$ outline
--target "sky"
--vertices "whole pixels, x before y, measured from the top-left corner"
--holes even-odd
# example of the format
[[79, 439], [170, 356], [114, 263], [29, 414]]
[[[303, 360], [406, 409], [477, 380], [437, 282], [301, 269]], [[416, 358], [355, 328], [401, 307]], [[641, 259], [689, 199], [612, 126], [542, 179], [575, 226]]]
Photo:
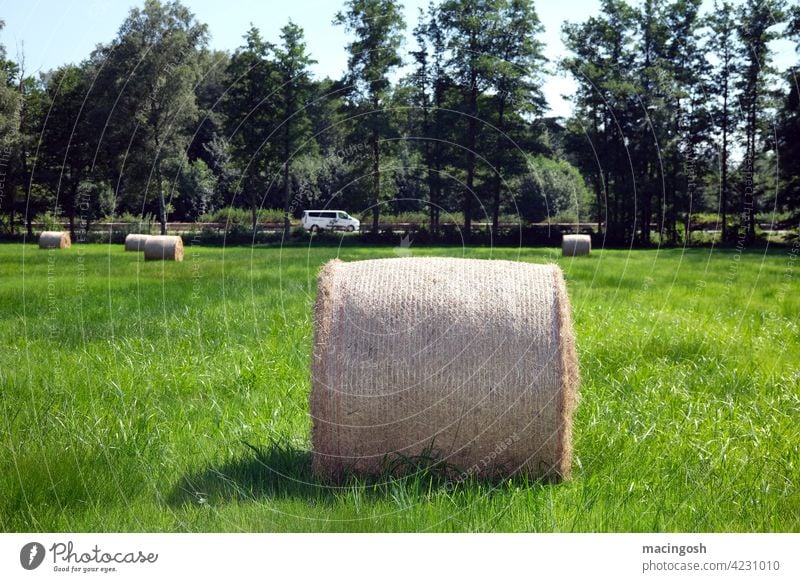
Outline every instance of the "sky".
[[[8, 57], [16, 60], [18, 54], [24, 53], [26, 72], [46, 71], [68, 63], [78, 63], [87, 57], [97, 44], [106, 43], [113, 39], [132, 6], [141, 6], [144, 0], [0, 0], [0, 16], [5, 22], [5, 29], [0, 32], [0, 41], [6, 48]], [[311, 68], [317, 76], [339, 78], [346, 69], [348, 36], [341, 27], [330, 24], [333, 17], [343, 4], [343, 0], [182, 0], [209, 29], [211, 48], [232, 51], [242, 44], [242, 36], [252, 23], [260, 29], [265, 40], [279, 42], [279, 29], [290, 19], [304, 28], [309, 53], [319, 62]], [[561, 26], [564, 21], [580, 22], [599, 12], [600, 0], [537, 0], [535, 6], [545, 30], [541, 38], [545, 45], [545, 54], [553, 63], [567, 54], [561, 39]], [[575, 91], [575, 82], [566, 76], [557, 74], [552, 64], [553, 75], [547, 76], [543, 90], [549, 105], [551, 115], [568, 116], [571, 110], [567, 97]], [[429, 0], [400, 0], [404, 7], [408, 36], [406, 50], [414, 47], [411, 31], [416, 24], [419, 8], [427, 6]], [[773, 44], [776, 65], [782, 70], [797, 63], [798, 57], [791, 42], [783, 40]], [[713, 0], [705, 0], [704, 9], [713, 7]]]

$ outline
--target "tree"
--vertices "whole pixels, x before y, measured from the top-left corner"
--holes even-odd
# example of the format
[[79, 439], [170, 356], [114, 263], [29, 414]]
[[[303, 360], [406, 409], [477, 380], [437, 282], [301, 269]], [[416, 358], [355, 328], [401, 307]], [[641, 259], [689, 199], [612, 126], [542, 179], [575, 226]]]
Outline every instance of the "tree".
[[444, 111], [446, 98], [453, 88], [453, 83], [446, 68], [447, 63], [446, 48], [447, 40], [440, 21], [440, 10], [431, 2], [426, 13], [420, 9], [418, 25], [413, 31], [418, 50], [410, 52], [417, 66], [409, 79], [414, 89], [412, 102], [421, 113], [419, 134], [422, 141], [422, 154], [426, 170], [430, 231], [438, 234], [442, 200], [442, 176], [444, 164], [444, 144], [450, 132], [450, 119], [448, 113]]
[[275, 161], [278, 157], [275, 141], [270, 139], [278, 122], [276, 96], [280, 86], [280, 75], [270, 56], [275, 47], [262, 39], [260, 31], [252, 25], [245, 36], [245, 44], [237, 50], [231, 58], [228, 70], [229, 88], [222, 102], [232, 161], [239, 178], [239, 184], [235, 189], [236, 193], [244, 191], [251, 211], [251, 225], [254, 233], [257, 227], [258, 210], [262, 203], [267, 181], [266, 176], [278, 174]]
[[372, 154], [372, 232], [377, 233], [379, 229], [381, 178], [380, 168], [381, 150], [380, 134], [386, 130], [384, 118], [380, 113], [390, 88], [389, 73], [403, 63], [398, 50], [402, 44], [405, 25], [399, 5], [393, 0], [347, 0], [344, 12], [337, 13], [333, 24], [343, 25], [347, 31], [354, 34], [356, 39], [347, 45], [349, 56], [349, 71], [347, 80], [360, 99], [371, 107], [371, 113], [360, 121], [369, 127]]
[[[18, 69], [15, 64], [7, 60], [4, 46], [0, 43], [0, 211], [6, 209], [9, 214], [8, 232], [13, 232], [14, 209], [15, 199], [15, 186], [11, 178], [12, 157], [17, 145], [19, 135], [20, 95], [14, 85], [14, 79]], [[4, 22], [0, 19], [0, 32], [4, 27]]]
[[575, 115], [568, 125], [572, 133], [567, 141], [580, 151], [575, 157], [594, 187], [599, 224], [605, 216], [608, 237], [618, 242], [635, 243], [642, 246], [650, 244], [653, 218], [658, 219], [660, 240], [676, 244], [678, 239], [677, 217], [683, 211], [688, 219], [693, 201], [697, 198], [705, 161], [700, 159], [701, 145], [710, 138], [703, 75], [705, 67], [699, 36], [699, 0], [644, 0], [636, 10], [622, 0], [603, 0], [601, 15], [581, 24], [565, 26], [567, 45], [575, 56], [565, 60], [564, 65], [579, 80]]
[[531, 0], [510, 0], [499, 5], [500, 24], [492, 48], [494, 58], [492, 79], [494, 107], [496, 111], [493, 194], [492, 207], [492, 227], [497, 232], [499, 225], [503, 171], [512, 156], [520, 157], [518, 149], [509, 140], [506, 134], [510, 129], [508, 120], [516, 116], [520, 118], [541, 114], [545, 107], [545, 100], [540, 88], [541, 82], [539, 76], [546, 61], [543, 52], [543, 44], [535, 38], [543, 29]]
[[193, 13], [176, 1], [164, 5], [158, 0], [146, 0], [143, 9], [133, 8], [121, 27], [117, 39], [109, 46], [99, 52], [98, 56], [103, 62], [105, 94], [101, 98], [107, 100], [104, 105], [115, 105], [113, 119], [118, 128], [110, 133], [108, 142], [115, 151], [120, 174], [127, 159], [149, 169], [144, 182], [145, 192], [154, 183], [161, 234], [166, 233], [167, 205], [164, 190], [165, 185], [164, 164], [166, 159], [177, 175], [185, 159], [185, 152], [189, 144], [189, 130], [199, 117], [194, 89], [199, 77], [199, 51], [207, 44], [207, 26], [196, 22]]
[[567, 48], [575, 55], [564, 60], [561, 66], [572, 74], [578, 84], [578, 88], [574, 96], [575, 114], [568, 124], [570, 131], [567, 142], [581, 163], [580, 170], [590, 181], [595, 192], [598, 229], [605, 223], [607, 238], [612, 241], [629, 243], [634, 234], [634, 201], [631, 174], [631, 167], [626, 140], [633, 132], [625, 131], [639, 122], [631, 120], [632, 102], [641, 110], [635, 100], [638, 88], [635, 81], [628, 78], [636, 66], [632, 48], [637, 14], [626, 2], [619, 0], [603, 0], [600, 16], [588, 18], [584, 23], [563, 25]]
[[84, 113], [87, 103], [88, 84], [84, 68], [72, 65], [65, 65], [52, 73], [49, 77], [46, 88], [49, 104], [45, 122], [41, 135], [39, 171], [41, 181], [47, 183], [67, 213], [72, 240], [80, 240], [76, 235], [75, 221], [78, 208], [82, 203], [88, 209], [89, 201], [79, 202], [79, 188], [82, 182], [87, 176], [91, 162], [92, 153], [88, 138], [91, 128], [87, 126], [87, 120]]
[[718, 62], [711, 75], [709, 86], [709, 97], [715, 100], [712, 110], [712, 114], [719, 129], [720, 156], [719, 161], [720, 172], [719, 195], [719, 203], [722, 237], [723, 242], [729, 240], [727, 217], [730, 199], [729, 168], [729, 148], [732, 133], [736, 130], [738, 118], [737, 109], [731, 105], [731, 96], [734, 85], [736, 72], [739, 67], [739, 57], [740, 49], [737, 44], [733, 5], [726, 1], [720, 4], [715, 1], [713, 13], [708, 18], [709, 28], [708, 40], [709, 51], [714, 54]]
[[745, 138], [745, 151], [742, 169], [743, 183], [741, 190], [741, 209], [745, 231], [743, 239], [747, 245], [755, 241], [755, 215], [757, 211], [759, 189], [754, 179], [757, 141], [760, 128], [760, 119], [759, 112], [766, 108], [767, 90], [774, 72], [770, 64], [769, 42], [777, 38], [776, 32], [769, 30], [785, 18], [782, 0], [747, 0], [738, 10], [738, 34], [741, 41], [743, 68], [739, 86], [739, 99], [744, 116]]
[[461, 145], [464, 149], [466, 178], [463, 196], [463, 205], [465, 238], [470, 239], [474, 199], [476, 195], [476, 154], [480, 130], [478, 104], [480, 95], [492, 86], [496, 61], [492, 57], [494, 43], [500, 27], [500, 0], [447, 0], [440, 6], [441, 22], [447, 37], [451, 58], [448, 64], [452, 77], [459, 88], [462, 98], [462, 111], [466, 119], [465, 135]]
[[[777, 150], [781, 168], [782, 179], [782, 200], [785, 208], [792, 211], [794, 218], [800, 217], [800, 85], [797, 78], [800, 73], [800, 67], [796, 66], [786, 71], [785, 75], [789, 90], [782, 103], [777, 130]], [[797, 42], [796, 52], [800, 53], [800, 6], [794, 6], [791, 13], [791, 18], [787, 34]]]
[[297, 148], [311, 138], [311, 124], [306, 103], [310, 96], [312, 87], [308, 67], [317, 62], [307, 54], [302, 29], [290, 21], [281, 31], [282, 46], [276, 50], [277, 68], [281, 78], [281, 102], [282, 126], [281, 137], [283, 148], [283, 185], [284, 238], [289, 236], [291, 226], [290, 207], [292, 195], [291, 164]]
[[33, 172], [38, 160], [36, 154], [40, 141], [43, 124], [47, 109], [47, 97], [41, 80], [26, 75], [24, 56], [18, 58], [17, 89], [21, 103], [16, 154], [14, 162], [15, 182], [23, 188], [26, 194], [24, 210], [27, 236], [33, 238], [32, 221], [37, 214], [50, 207], [53, 214], [58, 214], [59, 210], [51, 193], [33, 180]]

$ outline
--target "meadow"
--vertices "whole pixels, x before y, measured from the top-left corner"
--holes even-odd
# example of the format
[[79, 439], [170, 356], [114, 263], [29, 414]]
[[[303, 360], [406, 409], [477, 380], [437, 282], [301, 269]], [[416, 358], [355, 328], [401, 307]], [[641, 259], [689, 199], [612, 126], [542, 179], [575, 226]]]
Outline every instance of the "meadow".
[[348, 482], [338, 487], [316, 481], [310, 473], [309, 366], [316, 271], [333, 256], [348, 260], [396, 256], [394, 248], [326, 245], [207, 248], [188, 245], [184, 263], [148, 263], [117, 245], [77, 245], [62, 251], [40, 250], [33, 245], [1, 244], [0, 253], [0, 531], [447, 531], [605, 532], [610, 531], [800, 531], [800, 264], [795, 247], [743, 252], [705, 248], [657, 250], [597, 250], [588, 258], [561, 258], [558, 249], [410, 248], [404, 254], [459, 256], [559, 263], [564, 269], [573, 305], [582, 379], [581, 398], [574, 422], [575, 460], [572, 481], [557, 485], [527, 480], [443, 482], [427, 472], [406, 478]]

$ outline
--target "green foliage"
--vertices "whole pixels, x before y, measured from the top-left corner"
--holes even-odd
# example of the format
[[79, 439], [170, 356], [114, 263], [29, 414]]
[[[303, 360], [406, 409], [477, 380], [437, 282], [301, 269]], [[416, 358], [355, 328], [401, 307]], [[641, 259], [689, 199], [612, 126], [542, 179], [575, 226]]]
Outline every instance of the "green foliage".
[[215, 197], [217, 190], [217, 178], [203, 160], [198, 158], [196, 161], [190, 162], [181, 174], [180, 183], [180, 194], [176, 201], [176, 208], [181, 215], [193, 220], [206, 213], [213, 212], [217, 204]]
[[347, 47], [349, 57], [347, 81], [354, 95], [353, 104], [363, 112], [372, 112], [366, 116], [359, 116], [359, 125], [368, 136], [371, 152], [371, 178], [369, 203], [372, 208], [372, 229], [377, 232], [382, 189], [381, 184], [381, 138], [391, 131], [391, 118], [380, 110], [385, 106], [390, 86], [389, 74], [403, 63], [398, 50], [402, 42], [405, 24], [399, 4], [392, 0], [346, 0], [344, 11], [337, 13], [334, 22], [354, 34], [355, 38]]
[[[224, 207], [209, 213], [205, 213], [198, 218], [198, 222], [205, 223], [227, 223], [237, 226], [250, 226], [252, 217], [250, 211], [245, 209], [234, 207]], [[278, 209], [258, 209], [258, 216], [259, 223], [270, 223], [274, 224], [283, 222], [284, 215], [282, 210]]]
[[390, 87], [388, 72], [402, 64], [402, 59], [398, 52], [403, 40], [404, 20], [398, 4], [390, 0], [345, 0], [345, 10], [338, 13], [334, 19], [334, 24], [344, 26], [347, 31], [354, 33], [355, 39], [347, 45], [348, 57], [349, 82], [373, 105], [378, 106]]
[[[14, 64], [6, 60], [6, 54], [5, 47], [0, 43], [0, 151], [6, 154], [15, 145], [19, 129], [19, 123], [20, 103], [19, 94], [15, 89], [13, 85], [16, 72]], [[5, 23], [0, 19], [0, 31], [4, 29]]]
[[555, 160], [540, 156], [533, 156], [528, 159], [528, 173], [520, 179], [517, 188], [516, 206], [522, 218], [530, 222], [542, 222], [548, 220], [559, 222], [587, 222], [591, 220], [591, 196], [579, 171], [565, 160]]
[[38, 224], [41, 230], [56, 231], [62, 230], [64, 225], [63, 216], [60, 215], [51, 211], [47, 211], [36, 216], [33, 221]]
[[[470, 221], [501, 223], [519, 198], [526, 218], [600, 223], [607, 241], [648, 245], [656, 231], [659, 244], [678, 244], [687, 213], [721, 211], [724, 241], [733, 242], [742, 229], [750, 241], [756, 236], [755, 223], [740, 216], [747, 203], [742, 152], [755, 162], [754, 210], [797, 214], [800, 192], [798, 100], [793, 71], [775, 72], [769, 48], [784, 23], [786, 39], [800, 39], [800, 10], [781, 0], [747, 0], [734, 5], [720, 0], [706, 15], [699, 0], [602, 0], [598, 14], [563, 26], [569, 56], [559, 64], [576, 79], [573, 116], [567, 120], [547, 116], [541, 88], [547, 71], [541, 23], [532, 0], [446, 0], [420, 11], [413, 33], [414, 45], [405, 50], [403, 12], [395, 0], [347, 0], [333, 21], [348, 33], [348, 73], [341, 79], [314, 79], [302, 28], [290, 21], [270, 40], [253, 25], [233, 54], [207, 48], [208, 31], [182, 3], [150, 0], [130, 11], [113, 40], [96, 48], [85, 61], [34, 76], [0, 49], [0, 152], [7, 161], [0, 204], [0, 228], [20, 233], [20, 224], [58, 205], [68, 221], [77, 226], [114, 213], [153, 214], [161, 221], [189, 221], [223, 207], [248, 208], [250, 230], [259, 222], [262, 208], [278, 208], [295, 220], [304, 209], [332, 204], [356, 212], [369, 211], [378, 225], [380, 212], [428, 212], [427, 228], [436, 236], [446, 214]], [[577, 188], [578, 206], [564, 202], [564, 191], [580, 181], [568, 166], [578, 169], [587, 188]], [[394, 79], [407, 54], [412, 65], [404, 76]], [[529, 172], [529, 159], [542, 168], [538, 177]]]
[[[120, 28], [118, 36], [111, 45], [97, 49], [95, 57], [100, 67], [97, 82], [101, 109], [99, 115], [106, 113], [106, 124], [111, 126], [101, 133], [110, 137], [105, 151], [112, 165], [125, 163], [127, 187], [156, 202], [155, 210], [164, 231], [168, 207], [171, 202], [165, 191], [169, 183], [162, 166], [171, 166], [172, 174], [183, 165], [190, 129], [197, 122], [198, 110], [194, 89], [199, 77], [199, 51], [207, 44], [207, 26], [196, 22], [192, 13], [179, 2], [162, 3], [158, 0], [146, 0], [142, 8], [133, 8]], [[119, 79], [124, 79], [124, 92], [118, 91]], [[114, 107], [107, 112], [101, 110]]]

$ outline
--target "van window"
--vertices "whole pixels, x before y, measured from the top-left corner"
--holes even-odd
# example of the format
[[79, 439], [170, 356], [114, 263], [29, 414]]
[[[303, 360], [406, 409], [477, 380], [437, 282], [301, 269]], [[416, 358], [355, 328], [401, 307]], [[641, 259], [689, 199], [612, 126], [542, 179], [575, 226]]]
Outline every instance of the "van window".
[[307, 215], [312, 218], [316, 218], [320, 217], [321, 212], [308, 212], [307, 210]]
[[344, 212], [338, 212], [337, 215], [339, 219], [347, 219], [348, 217], [348, 215]]
[[335, 219], [336, 217], [336, 213], [334, 212], [325, 212], [320, 214], [322, 214], [322, 217], [330, 219]]

